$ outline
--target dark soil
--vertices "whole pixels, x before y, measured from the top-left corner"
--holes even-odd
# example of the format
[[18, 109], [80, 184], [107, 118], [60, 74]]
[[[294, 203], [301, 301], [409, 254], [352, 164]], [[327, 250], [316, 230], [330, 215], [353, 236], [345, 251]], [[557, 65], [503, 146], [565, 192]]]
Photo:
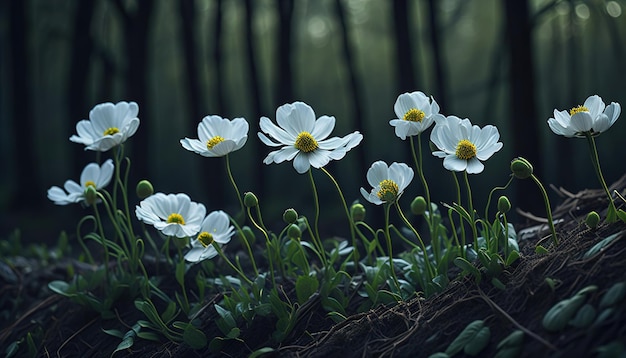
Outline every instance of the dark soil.
[[[626, 230], [625, 223], [601, 224], [593, 231], [583, 223], [588, 211], [597, 210], [603, 218], [608, 203], [602, 190], [586, 190], [573, 195], [560, 188], [563, 199], [553, 214], [557, 220], [558, 246], [552, 246], [546, 226], [527, 214], [528, 222], [518, 229], [521, 258], [499, 277], [506, 289], [498, 289], [487, 279], [477, 285], [471, 276], [454, 280], [444, 292], [428, 299], [418, 298], [390, 307], [378, 307], [367, 312], [354, 314], [341, 323], [334, 323], [314, 297], [302, 308], [298, 324], [288, 338], [278, 347], [269, 340], [275, 323], [272, 319], [260, 319], [242, 330], [242, 341], [232, 340], [226, 342], [219, 353], [205, 349], [196, 351], [183, 344], [165, 343], [137, 340], [131, 348], [113, 355], [140, 357], [247, 356], [259, 348], [271, 346], [274, 350], [266, 356], [305, 357], [376, 357], [380, 356], [425, 357], [437, 352], [443, 352], [459, 333], [473, 320], [483, 320], [492, 332], [489, 344], [479, 356], [490, 357], [495, 356], [498, 343], [516, 329], [524, 331], [522, 357], [577, 357], [600, 356], [598, 348], [617, 342], [626, 343], [626, 300], [622, 299], [608, 319], [585, 328], [567, 327], [556, 333], [548, 332], [541, 324], [546, 312], [559, 301], [571, 297], [586, 286], [595, 285], [598, 289], [588, 294], [586, 302], [597, 308], [602, 295], [615, 283], [626, 281], [626, 238], [622, 235], [593, 257], [585, 259], [583, 255], [603, 238]], [[60, 262], [46, 267], [22, 258], [6, 258], [2, 266], [1, 317], [0, 345], [4, 350], [14, 342], [22, 340], [18, 356], [25, 355], [29, 334], [37, 350], [36, 356], [51, 357], [109, 357], [121, 340], [106, 334], [101, 330], [132, 326], [143, 315], [136, 310], [131, 299], [117, 307], [118, 319], [102, 320], [99, 315], [49, 291], [46, 284], [55, 279], [67, 279], [66, 263]], [[214, 322], [218, 317], [211, 305], [221, 299], [219, 295], [208, 301], [201, 315], [201, 330], [209, 337], [222, 336]], [[624, 195], [626, 183], [625, 176], [611, 187]], [[550, 250], [545, 254], [534, 253], [538, 243]], [[618, 208], [624, 205], [618, 200]]]

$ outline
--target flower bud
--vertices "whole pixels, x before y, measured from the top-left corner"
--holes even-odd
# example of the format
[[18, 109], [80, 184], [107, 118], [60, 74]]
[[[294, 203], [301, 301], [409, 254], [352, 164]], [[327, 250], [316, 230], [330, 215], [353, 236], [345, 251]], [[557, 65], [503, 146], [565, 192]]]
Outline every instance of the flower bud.
[[533, 166], [529, 161], [522, 157], [518, 157], [511, 161], [510, 168], [514, 176], [519, 179], [525, 179], [530, 177], [533, 173]]
[[416, 215], [423, 215], [426, 211], [427, 207], [427, 203], [424, 197], [422, 196], [418, 196], [413, 199], [413, 200], [410, 205], [411, 212]]
[[283, 220], [286, 222], [284, 223], [292, 224], [296, 222], [298, 218], [298, 215], [295, 209], [291, 208], [288, 209], [287, 208], [283, 214]]
[[500, 196], [498, 200], [498, 202], [497, 207], [499, 212], [503, 213], [507, 213], [511, 208], [511, 204], [509, 200], [506, 196]]
[[246, 192], [244, 195], [244, 205], [248, 208], [252, 208], [257, 206], [258, 204], [258, 199], [254, 193], [250, 192]]
[[140, 181], [139, 181], [136, 187], [136, 193], [139, 198], [140, 199], [144, 199], [150, 196], [154, 193], [154, 190], [152, 185], [150, 181], [146, 180], [142, 180]]
[[599, 214], [595, 211], [590, 211], [586, 217], [585, 223], [589, 228], [594, 229], [598, 226], [600, 219], [600, 218]]
[[365, 219], [366, 211], [365, 207], [361, 204], [360, 203], [356, 203], [351, 206], [350, 211], [352, 219], [355, 222], [360, 222], [364, 220]]
[[287, 232], [288, 237], [294, 239], [299, 239], [301, 236], [301, 231], [298, 225], [294, 224], [291, 224], [288, 229]]
[[96, 203], [98, 199], [97, 191], [95, 187], [91, 185], [88, 185], [84, 192], [84, 196], [86, 201], [88, 205], [92, 205]]

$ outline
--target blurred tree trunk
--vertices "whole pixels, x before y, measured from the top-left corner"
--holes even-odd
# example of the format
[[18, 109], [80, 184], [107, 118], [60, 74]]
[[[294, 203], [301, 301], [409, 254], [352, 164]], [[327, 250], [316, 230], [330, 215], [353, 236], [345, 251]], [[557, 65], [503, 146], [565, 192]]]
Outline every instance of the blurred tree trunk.
[[38, 203], [42, 202], [44, 197], [40, 193], [45, 192], [45, 188], [41, 186], [40, 175], [37, 165], [37, 157], [35, 151], [35, 143], [29, 142], [33, 140], [34, 120], [32, 111], [31, 86], [32, 82], [28, 49], [29, 37], [28, 29], [31, 27], [27, 17], [27, 8], [30, 2], [22, 0], [11, 0], [9, 6], [9, 20], [10, 56], [11, 70], [9, 71], [12, 91], [12, 123], [15, 137], [21, 139], [14, 142], [16, 147], [12, 152], [19, 156], [16, 165], [17, 190], [13, 191], [10, 207], [15, 210], [24, 210], [39, 207]]
[[[510, 111], [509, 116], [513, 138], [513, 153], [514, 157], [521, 156], [529, 160], [535, 168], [542, 168], [541, 153], [539, 145], [541, 120], [537, 117], [536, 104], [534, 96], [535, 89], [533, 61], [533, 49], [531, 41], [531, 27], [529, 11], [529, 4], [527, 0], [521, 0], [515, 1], [503, 0], [503, 4], [509, 56], [509, 107]], [[517, 206], [524, 210], [537, 211], [542, 210], [543, 204], [539, 195], [531, 194], [537, 192], [531, 181], [518, 181], [518, 188], [516, 200]]]
[[444, 112], [447, 104], [446, 81], [444, 69], [445, 61], [443, 53], [441, 49], [441, 36], [440, 31], [442, 31], [437, 14], [438, 14], [437, 1], [435, 0], [428, 0], [428, 17], [430, 32], [430, 45], [433, 57], [434, 73], [434, 83], [432, 95], [434, 96], [440, 107]]
[[[352, 52], [351, 43], [349, 38], [348, 27], [346, 19], [346, 13], [342, 4], [342, 0], [335, 0], [336, 11], [341, 31], [341, 36], [344, 58], [346, 67], [349, 77], [349, 94], [351, 94], [351, 99], [353, 110], [353, 121], [357, 130], [364, 134], [365, 130], [365, 124], [363, 123], [364, 115], [363, 95], [358, 82], [357, 70], [357, 65]], [[361, 145], [356, 148], [357, 156], [357, 171], [363, 173], [367, 171], [367, 163], [365, 150], [365, 146]]]
[[[246, 58], [246, 62], [248, 69], [249, 88], [252, 104], [252, 118], [247, 121], [251, 124], [249, 137], [255, 137], [256, 133], [260, 131], [259, 122], [260, 117], [265, 113], [262, 107], [262, 94], [257, 63], [258, 58], [254, 46], [254, 6], [252, 0], [244, 0], [244, 8], [245, 22], [244, 22]], [[263, 152], [260, 147], [259, 141], [254, 140], [246, 142], [248, 146], [252, 146], [252, 161], [256, 167], [252, 172], [262, 173], [264, 165], [263, 162]], [[264, 175], [260, 175], [257, 180], [252, 182], [252, 191], [263, 197], [265, 185]]]
[[[90, 29], [94, 13], [94, 1], [78, 1], [74, 16], [74, 23], [72, 45], [70, 63], [70, 72], [67, 97], [67, 105], [70, 124], [76, 124], [79, 120], [88, 119], [89, 110], [96, 104], [89, 103], [87, 96], [87, 84], [90, 70], [91, 58], [93, 51], [93, 43]], [[73, 161], [74, 167], [74, 173], [80, 173], [87, 162], [92, 161], [93, 154], [83, 150], [84, 148], [80, 146], [79, 150], [72, 151], [77, 159]], [[72, 128], [72, 134], [76, 130]]]
[[398, 95], [405, 92], [412, 92], [417, 90], [415, 78], [415, 73], [413, 65], [413, 49], [411, 37], [411, 30], [409, 26], [410, 13], [409, 6], [409, 0], [393, 0], [393, 10], [394, 38], [396, 43], [397, 93]]
[[224, 82], [224, 75], [222, 55], [222, 24], [223, 20], [222, 16], [223, 4], [223, 0], [216, 0], [216, 6], [215, 15], [213, 23], [214, 24], [213, 31], [213, 40], [212, 55], [214, 67], [215, 84], [215, 88], [213, 92], [216, 96], [216, 113], [226, 113], [226, 106]]
[[198, 57], [199, 59], [196, 43], [196, 22], [194, 0], [182, 0], [178, 1], [181, 18], [181, 29], [182, 41], [184, 52], [185, 70], [187, 85], [187, 96], [191, 120], [187, 122], [189, 123], [188, 131], [190, 135], [196, 132], [198, 122], [204, 117], [202, 108], [201, 97], [202, 91], [199, 72], [197, 62]]
[[149, 30], [155, 2], [151, 0], [138, 0], [134, 2], [132, 8], [126, 7], [124, 0], [116, 0], [115, 2], [122, 18], [123, 32], [126, 36], [125, 46], [126, 64], [124, 74], [126, 91], [124, 100], [137, 102], [139, 106], [139, 119], [143, 118], [139, 129], [133, 137], [132, 146], [133, 167], [131, 173], [130, 184], [133, 188], [138, 178], [149, 178], [149, 163], [156, 158], [151, 158], [149, 154], [149, 135], [151, 131], [149, 118], [148, 87]]
[[275, 56], [277, 63], [276, 79], [275, 83], [276, 87], [276, 96], [275, 100], [279, 106], [293, 101], [293, 85], [292, 62], [291, 58], [292, 54], [292, 23], [294, 4], [294, 0], [277, 0], [278, 16], [278, 40], [277, 51]]

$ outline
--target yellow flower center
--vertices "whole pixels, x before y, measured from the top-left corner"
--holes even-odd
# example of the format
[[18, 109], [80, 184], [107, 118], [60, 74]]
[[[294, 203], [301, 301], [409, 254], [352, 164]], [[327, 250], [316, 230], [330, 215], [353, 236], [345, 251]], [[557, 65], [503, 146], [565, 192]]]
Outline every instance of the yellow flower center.
[[455, 153], [457, 157], [464, 160], [468, 160], [476, 156], [477, 152], [476, 146], [471, 142], [468, 140], [463, 140], [459, 141]]
[[413, 108], [408, 111], [405, 114], [403, 118], [404, 120], [414, 122], [421, 122], [425, 116], [425, 114], [423, 111]]
[[381, 180], [380, 184], [380, 189], [376, 195], [382, 200], [389, 201], [393, 201], [397, 196], [399, 192], [399, 188], [397, 184], [392, 180], [386, 179], [382, 181]]
[[580, 105], [576, 107], [575, 107], [570, 110], [570, 116], [572, 116], [575, 114], [583, 112], [589, 112], [588, 108], [584, 106]]
[[184, 225], [185, 223], [185, 221], [182, 215], [178, 213], [174, 213], [170, 214], [167, 220], [167, 223], [174, 223]]
[[304, 131], [299, 133], [296, 139], [295, 143], [295, 147], [301, 151], [308, 153], [316, 150], [319, 146], [317, 142], [309, 132]]
[[198, 235], [197, 240], [204, 246], [202, 247], [207, 247], [211, 245], [214, 240], [213, 241], [213, 236], [211, 233], [207, 232], [202, 232]]
[[120, 132], [118, 128], [114, 127], [111, 127], [104, 131], [103, 135], [113, 135]]
[[85, 188], [89, 187], [90, 186], [94, 187], [95, 189], [96, 187], [96, 185], [94, 181], [87, 181], [85, 184]]
[[224, 141], [225, 139], [219, 135], [212, 138], [207, 141], [206, 145], [208, 149], [211, 149], [216, 145]]

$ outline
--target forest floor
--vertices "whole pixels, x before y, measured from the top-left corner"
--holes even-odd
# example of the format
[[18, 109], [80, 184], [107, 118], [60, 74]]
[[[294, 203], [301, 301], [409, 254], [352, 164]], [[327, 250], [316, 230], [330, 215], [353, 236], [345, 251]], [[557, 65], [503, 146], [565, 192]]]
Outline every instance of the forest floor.
[[[624, 357], [626, 353], [626, 298], [608, 306], [603, 300], [606, 293], [615, 283], [626, 282], [626, 223], [601, 224], [593, 231], [583, 223], [588, 211], [595, 210], [603, 217], [608, 202], [602, 190], [585, 190], [575, 194], [559, 189], [564, 199], [554, 211], [559, 242], [557, 248], [550, 245], [548, 227], [532, 220], [517, 228], [521, 257], [499, 277], [506, 289], [498, 289], [487, 279], [477, 285], [471, 276], [456, 279], [441, 293], [428, 299], [418, 298], [389, 307], [383, 306], [349, 316], [344, 322], [336, 323], [329, 318], [319, 302], [313, 299], [308, 302], [291, 334], [279, 345], [271, 344], [269, 338], [275, 322], [270, 319], [255, 319], [252, 325], [242, 330], [241, 340], [228, 340], [218, 354], [207, 349], [194, 350], [183, 344], [165, 343], [137, 340], [131, 348], [115, 353], [114, 357], [130, 356], [135, 357], [245, 357], [261, 347], [272, 347], [264, 357], [372, 357], [385, 356], [408, 357], [427, 357], [438, 352], [444, 352], [464, 328], [473, 321], [482, 320], [491, 332], [488, 345], [479, 356], [495, 357], [499, 342], [518, 329], [524, 333], [519, 357]], [[102, 320], [98, 314], [49, 291], [46, 284], [52, 280], [67, 278], [66, 264], [59, 262], [49, 266], [20, 257], [2, 259], [0, 305], [0, 340], [1, 354], [14, 342], [19, 342], [22, 354], [30, 336], [39, 357], [109, 357], [121, 341], [102, 330], [123, 324], [130, 327], [141, 315], [130, 301], [117, 307], [117, 320]], [[571, 298], [584, 289], [585, 301], [595, 314], [592, 323], [583, 325], [573, 322], [555, 331], [547, 331], [542, 324], [545, 314], [558, 302]], [[214, 322], [218, 317], [214, 309], [205, 309], [201, 314], [201, 330], [209, 337], [221, 334]], [[586, 253], [593, 247], [611, 235], [613, 240], [592, 255]], [[626, 175], [610, 188], [625, 193]], [[539, 242], [550, 250], [540, 255], [534, 251]], [[216, 295], [206, 307], [220, 300]], [[462, 351], [454, 356], [464, 356]]]

